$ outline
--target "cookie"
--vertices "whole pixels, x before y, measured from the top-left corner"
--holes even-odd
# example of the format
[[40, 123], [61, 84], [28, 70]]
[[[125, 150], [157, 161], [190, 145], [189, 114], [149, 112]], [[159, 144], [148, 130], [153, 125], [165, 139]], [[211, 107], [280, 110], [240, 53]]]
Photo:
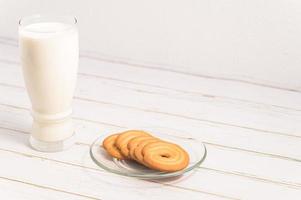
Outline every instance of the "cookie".
[[143, 149], [147, 144], [159, 141], [159, 139], [157, 138], [149, 138], [151, 139], [147, 139], [143, 141], [141, 141], [135, 149], [134, 152], [134, 157], [136, 161], [140, 163], [145, 165], [147, 164], [144, 164], [143, 159], [144, 156], [142, 152]]
[[149, 167], [156, 170], [167, 172], [173, 172], [181, 170], [187, 167], [189, 163], [189, 156], [187, 152], [179, 146], [178, 145], [162, 141], [159, 141], [155, 142], [149, 143], [142, 148], [143, 159], [143, 163], [144, 163]]
[[139, 130], [130, 130], [122, 133], [112, 135], [106, 138], [103, 142], [103, 146], [110, 155], [116, 158], [121, 159], [132, 159], [145, 166], [152, 169], [164, 172], [173, 172], [177, 171], [182, 170], [188, 166], [189, 162], [189, 156], [187, 152], [182, 148], [178, 145], [163, 141], [150, 135], [149, 133]]
[[113, 157], [120, 159], [125, 159], [125, 158], [120, 151], [116, 146], [115, 144], [116, 140], [119, 135], [120, 134], [115, 134], [108, 136], [103, 142], [103, 146], [107, 152], [109, 154]]
[[134, 138], [129, 141], [127, 147], [129, 151], [129, 157], [132, 159], [136, 160], [135, 154], [134, 153], [136, 148], [139, 144], [141, 142], [145, 140], [153, 138], [152, 136], [146, 136], [142, 135], [144, 136], [138, 136]]
[[152, 136], [148, 133], [140, 130], [130, 130], [122, 133], [118, 136], [115, 143], [116, 145], [123, 155], [125, 157], [129, 158], [129, 151], [127, 147], [129, 141], [134, 138], [138, 136]]

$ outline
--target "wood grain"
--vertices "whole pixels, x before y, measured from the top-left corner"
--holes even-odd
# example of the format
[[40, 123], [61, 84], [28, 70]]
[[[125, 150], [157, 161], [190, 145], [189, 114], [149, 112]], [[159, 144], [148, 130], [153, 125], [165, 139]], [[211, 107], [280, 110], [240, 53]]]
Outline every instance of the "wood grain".
[[[299, 187], [301, 178], [295, 175], [293, 172], [300, 170], [300, 162], [288, 162], [285, 160], [277, 158], [272, 158], [265, 156], [260, 157], [256, 154], [237, 151], [233, 151], [232, 149], [220, 147], [211, 144], [207, 144], [208, 151], [212, 157], [208, 157], [203, 166], [209, 170], [219, 171], [223, 173], [235, 174], [241, 176], [265, 181], [266, 182], [275, 182], [279, 184], [288, 185]], [[92, 143], [93, 139], [100, 134], [120, 131], [122, 128], [113, 127], [107, 125], [91, 124], [90, 122], [82, 121], [77, 121], [78, 133], [78, 141], [79, 145], [83, 144], [87, 146], [88, 144]], [[9, 111], [8, 107], [5, 111], [1, 109], [2, 113], [7, 114], [0, 117], [8, 120], [11, 119], [11, 123], [6, 123], [6, 126], [12, 126], [12, 124], [21, 127], [27, 117], [28, 120], [28, 112], [20, 110], [16, 111]], [[229, 159], [234, 161], [239, 159], [242, 164], [238, 165], [236, 162], [227, 162]], [[271, 171], [270, 166], [277, 166], [277, 170]], [[253, 163], [260, 161], [261, 164], [253, 166]], [[292, 172], [290, 176], [286, 170], [292, 168], [288, 172]], [[89, 136], [86, 134], [80, 134], [89, 131]], [[20, 118], [14, 117], [16, 112]], [[24, 130], [22, 133], [26, 133]], [[220, 158], [225, 158], [224, 160]], [[23, 116], [21, 116], [23, 112]]]
[[82, 53], [81, 56], [85, 58], [102, 61], [107, 62], [124, 65], [128, 65], [134, 67], [150, 69], [158, 70], [162, 71], [175, 73], [185, 75], [192, 76], [205, 79], [218, 80], [229, 82], [234, 82], [241, 83], [249, 85], [254, 85], [267, 88], [274, 89], [289, 91], [294, 92], [301, 92], [301, 90], [294, 88], [284, 87], [279, 85], [275, 85], [262, 82], [257, 82], [253, 80], [247, 80], [236, 78], [232, 78], [220, 76], [208, 75], [193, 72], [189, 72], [179, 69], [185, 69], [185, 66], [178, 66], [176, 70], [174, 67], [175, 66], [171, 66], [147, 62], [142, 62], [131, 60], [124, 58], [105, 55], [99, 54], [101, 53], [88, 51]]
[[[230, 83], [226, 81], [218, 80], [210, 80], [199, 77], [196, 77], [157, 70], [152, 70], [134, 67], [130, 64], [122, 64], [107, 60], [87, 58], [84, 55], [80, 60], [82, 67], [80, 67], [80, 74], [102, 78], [113, 79], [135, 83], [137, 85], [142, 84], [174, 90], [185, 93], [189, 93], [220, 98], [227, 98], [251, 102], [264, 103], [270, 106], [278, 106], [285, 105], [289, 106], [296, 105], [300, 110], [300, 104], [296, 101], [291, 101], [297, 97], [300, 98], [300, 94], [298, 92], [286, 91], [282, 91], [278, 89], [273, 89], [250, 85]], [[18, 55], [16, 40], [15, 45], [11, 46], [10, 44], [5, 45], [0, 48], [0, 58], [5, 62], [13, 62], [18, 65], [17, 59], [18, 61], [17, 53]], [[163, 79], [160, 77], [166, 77]], [[106, 70], [108, 68], [111, 70]]]
[[[49, 159], [41, 157], [33, 156], [27, 154], [14, 151], [10, 151], [1, 149], [0, 153], [5, 163], [1, 168], [1, 176], [9, 177], [12, 179], [20, 178], [25, 181], [29, 181], [41, 186], [52, 188], [61, 188], [62, 191], [66, 191], [70, 193], [77, 193], [83, 196], [89, 196], [98, 199], [118, 199], [122, 193], [127, 194], [128, 197], [135, 198], [142, 198], [144, 194], [140, 193], [142, 189], [147, 193], [151, 193], [153, 196], [148, 199], [154, 199], [157, 195], [161, 198], [172, 199], [176, 197], [180, 197], [189, 196], [193, 199], [197, 199], [201, 197], [212, 199], [234, 199], [229, 197], [208, 192], [204, 192], [196, 190], [186, 190], [180, 189], [181, 187], [174, 188], [165, 183], [164, 185], [150, 182], [141, 181], [134, 179], [116, 176], [103, 171], [87, 168], [74, 164], [69, 164], [65, 162], [55, 161], [58, 159]], [[16, 162], [21, 162], [23, 167], [22, 169], [16, 171], [14, 166], [18, 166]], [[79, 158], [84, 159], [88, 157], [88, 152], [85, 152], [85, 155], [81, 154], [77, 154]], [[32, 170], [36, 173], [31, 173], [27, 170]], [[85, 160], [80, 161], [85, 163]], [[70, 151], [69, 154], [74, 152]]]
[[[76, 124], [77, 140], [76, 145], [68, 151], [52, 154], [37, 152], [28, 147], [27, 141], [31, 123], [31, 118], [28, 112], [30, 105], [23, 83], [21, 71], [17, 57], [16, 41], [12, 38], [0, 37], [0, 94], [0, 126], [0, 153], [3, 163], [0, 168], [0, 185], [7, 188], [5, 195], [12, 193], [14, 184], [23, 196], [28, 196], [28, 191], [37, 190], [33, 198], [43, 197], [46, 190], [58, 198], [99, 199], [117, 199], [121, 194], [129, 198], [166, 199], [183, 199], [188, 197], [192, 199], [258, 199], [262, 198], [285, 199], [298, 199], [301, 194], [301, 175], [295, 172], [301, 171], [301, 154], [298, 150], [301, 145], [301, 94], [299, 90], [262, 83], [243, 81], [225, 77], [219, 77], [188, 73], [176, 70], [132, 63], [125, 60], [104, 57], [91, 52], [81, 52], [79, 80], [74, 103], [74, 116]], [[208, 149], [208, 157], [202, 166], [187, 178], [165, 182], [147, 182], [113, 175], [98, 168], [88, 156], [88, 146], [98, 135], [118, 131], [123, 129], [144, 126], [160, 126], [184, 130], [178, 137], [193, 138], [204, 141]], [[22, 163], [22, 168], [17, 168], [18, 163]]]
[[[133, 67], [152, 69], [164, 71], [192, 76], [208, 79], [217, 80], [223, 80], [229, 82], [236, 82], [251, 85], [256, 85], [261, 87], [265, 87], [269, 88], [289, 91], [296, 92], [301, 92], [301, 90], [297, 88], [293, 88], [285, 87], [279, 84], [272, 84], [269, 82], [263, 80], [259, 80], [255, 81], [255, 80], [247, 76], [238, 78], [228, 77], [215, 75], [211, 75], [201, 74], [196, 72], [192, 72], [195, 70], [187, 70], [187, 66], [182, 66], [163, 64], [156, 63], [148, 61], [142, 62], [144, 61], [139, 61], [127, 58], [118, 57], [114, 56], [111, 56], [107, 54], [101, 54], [97, 52], [85, 50], [86, 51], [82, 51], [81, 56], [86, 58], [113, 63], [132, 66]], [[8, 45], [18, 47], [17, 39], [15, 38], [4, 36], [0, 36], [0, 43], [4, 45]], [[196, 66], [192, 68], [197, 68]]]
[[[187, 119], [179, 118], [176, 116], [168, 116], [158, 113], [136, 110], [129, 108], [116, 106], [109, 103], [104, 103], [79, 100], [74, 100], [75, 104], [74, 117], [92, 121], [110, 124], [115, 124], [122, 127], [160, 126], [172, 127], [175, 122], [177, 123], [177, 129], [183, 130], [191, 135], [209, 143], [224, 145], [237, 148], [261, 152], [283, 156], [296, 160], [300, 160], [300, 153], [296, 149], [300, 144], [300, 139], [293, 137], [288, 137], [285, 135], [276, 135], [272, 133], [268, 134], [262, 134], [262, 132], [251, 130], [246, 130], [235, 127], [223, 126], [207, 123], [201, 123], [198, 121]], [[29, 102], [23, 88], [9, 88], [0, 86], [1, 89], [6, 92], [7, 96], [0, 96], [0, 103], [8, 105], [18, 105], [22, 108], [29, 108]], [[9, 96], [15, 96], [15, 99], [10, 99]], [[232, 139], [225, 140], [225, 137], [230, 138], [230, 135]], [[118, 113], [118, 115], [112, 115], [112, 113]], [[287, 144], [290, 144], [290, 148], [287, 148]], [[279, 148], [274, 148], [276, 144]], [[190, 130], [186, 130], [188, 126]], [[250, 143], [250, 141], [258, 141], [254, 142]], [[76, 110], [80, 107], [79, 111]], [[139, 116], [145, 116], [142, 118]]]
[[50, 187], [31, 183], [32, 182], [26, 182], [21, 180], [8, 178], [6, 177], [0, 177], [0, 196], [1, 198], [18, 200], [31, 199], [43, 199], [47, 200], [54, 199], [71, 199], [80, 200], [87, 199], [96, 200], [100, 200], [102, 199], [87, 196], [76, 193], [66, 191], [55, 188]]
[[[294, 123], [300, 121], [301, 116], [299, 110], [288, 110], [281, 108], [265, 109], [265, 107], [260, 107], [242, 103], [238, 104], [235, 102], [218, 100], [207, 97], [198, 97], [198, 99], [191, 99], [189, 95], [187, 100], [183, 94], [185, 100], [181, 97], [170, 95], [162, 89], [158, 91], [152, 92], [153, 88], [144, 88], [144, 90], [140, 88], [126, 88], [123, 83], [116, 86], [116, 82], [99, 80], [96, 78], [87, 77], [89, 78], [80, 77], [80, 82], [78, 91], [78, 98], [93, 101], [97, 101], [101, 103], [109, 103], [114, 105], [155, 112], [167, 115], [171, 115], [211, 123], [237, 127], [264, 132], [279, 134], [293, 136], [298, 136], [300, 127], [296, 127], [298, 123]], [[19, 74], [20, 79], [21, 77], [20, 69], [16, 69], [16, 71], [5, 72], [5, 68], [3, 73], [8, 73], [7, 80], [2, 81], [8, 83], [11, 81], [9, 74]], [[133, 98], [126, 98], [121, 103], [119, 100], [119, 95], [123, 95], [125, 93], [135, 97], [133, 103]], [[97, 95], [98, 91], [94, 91], [93, 89], [97, 88], [101, 90], [105, 93], [110, 92], [109, 95]], [[19, 83], [11, 83], [18, 86], [23, 83], [22, 81], [14, 78], [12, 82], [16, 80]], [[87, 90], [86, 89], [88, 84], [99, 86]], [[273, 126], [273, 130], [269, 130], [275, 122], [278, 126]], [[284, 119], [288, 123], [281, 123]], [[157, 99], [160, 104], [159, 104], [153, 99]], [[167, 97], [162, 97], [162, 94], [166, 95]], [[147, 103], [148, 107], [143, 106]], [[174, 106], [179, 104], [183, 106]], [[240, 119], [236, 117], [240, 115]], [[219, 120], [218, 116], [221, 116]], [[276, 123], [278, 119], [279, 123]], [[246, 119], [241, 119], [243, 117]]]
[[65, 191], [63, 190], [51, 187], [35, 184], [31, 182], [26, 182], [21, 180], [8, 178], [6, 177], [0, 177], [0, 186], [1, 197], [4, 198], [17, 200], [18, 199], [73, 199], [82, 199], [101, 200], [101, 199], [83, 195], [77, 193]]
[[[172, 187], [176, 186], [179, 189], [185, 185], [191, 187], [192, 191], [196, 191], [200, 192], [200, 187], [206, 188], [207, 193], [217, 194], [216, 191], [221, 190], [225, 193], [238, 195], [242, 198], [247, 195], [253, 195], [254, 198], [263, 194], [270, 197], [274, 194], [270, 193], [275, 188], [276, 195], [287, 195], [291, 194], [292, 197], [298, 193], [298, 190], [285, 188], [280, 189], [280, 184], [269, 184], [264, 181], [261, 181], [243, 178], [238, 176], [229, 175], [213, 171], [209, 171], [205, 169], [201, 169], [197, 171], [187, 179], [182, 179], [180, 182], [174, 181]], [[87, 188], [89, 184], [96, 184], [101, 184], [96, 180], [96, 183], [94, 183], [94, 179], [108, 179], [116, 185], [118, 183], [107, 177], [106, 172], [99, 171], [88, 157], [88, 150], [79, 145], [65, 152], [59, 153], [56, 155], [37, 152], [30, 149], [26, 144], [27, 137], [19, 137], [19, 141], [23, 141], [23, 145], [19, 143], [18, 148], [22, 148], [24, 153], [20, 153], [13, 150], [7, 150], [1, 149], [0, 154], [14, 154], [8, 157], [22, 156], [27, 158], [21, 162], [26, 164], [26, 160], [30, 159], [29, 163], [36, 163], [36, 160], [43, 160], [43, 163], [49, 165], [53, 162], [56, 164], [49, 169], [53, 174], [51, 169], [60, 166], [66, 169], [56, 169], [57, 173], [64, 171], [66, 179], [70, 175], [68, 174], [73, 172], [73, 169], [83, 168], [83, 166], [86, 166], [84, 172], [90, 173], [94, 174], [88, 184], [82, 184], [84, 188]], [[206, 185], [215, 179], [219, 180], [215, 185], [224, 185], [223, 181], [229, 181], [234, 185], [227, 188]], [[250, 183], [253, 187], [259, 184], [261, 188], [256, 188], [263, 193], [259, 194], [251, 194], [253, 188], [247, 188]], [[119, 177], [125, 185], [133, 184], [138, 185], [140, 183], [132, 183], [132, 179], [128, 182]], [[234, 189], [239, 185], [239, 187], [244, 190], [244, 193], [239, 193]], [[51, 187], [58, 187], [56, 182], [52, 183], [51, 180], [47, 179], [46, 183], [56, 184]], [[74, 176], [73, 178], [75, 184], [77, 183]], [[142, 185], [148, 189], [147, 184]], [[42, 169], [48, 169], [45, 165]], [[169, 186], [168, 182], [163, 185]], [[7, 135], [13, 136], [13, 134], [5, 134]], [[63, 159], [70, 161], [60, 161]], [[59, 183], [61, 188], [63, 183]], [[3, 159], [6, 156], [1, 155]], [[101, 178], [97, 176], [101, 174]], [[17, 141], [15, 140], [11, 140], [12, 142]], [[67, 191], [70, 191], [69, 186]], [[222, 197], [226, 195], [219, 195]], [[17, 176], [20, 176], [19, 172]], [[81, 174], [80, 172], [75, 174]], [[108, 177], [111, 177], [108, 173]], [[267, 189], [269, 192], [265, 192]], [[31, 152], [30, 154], [26, 152]]]
[[[287, 135], [299, 135], [301, 127], [295, 127], [299, 124], [294, 122], [300, 122], [301, 115], [298, 108], [289, 110], [281, 107], [266, 108], [266, 106], [253, 105], [247, 102], [241, 103], [231, 100], [222, 100], [208, 96], [197, 96], [174, 94], [163, 89], [153, 88], [145, 86], [136, 88], [132, 85], [121, 83], [116, 83], [116, 81], [105, 80], [100, 80], [94, 77], [80, 77], [78, 89], [79, 98], [114, 104], [121, 106], [128, 106], [133, 108], [162, 113], [168, 115], [175, 115], [184, 118], [229, 126], [235, 126], [246, 129], [256, 130], [264, 132]], [[135, 97], [133, 102], [133, 98], [126, 98], [121, 103], [118, 96], [126, 94]], [[20, 67], [14, 72], [9, 72], [16, 75], [18, 70], [20, 78], [15, 80], [20, 80], [22, 77], [20, 71]], [[109, 95], [97, 95], [99, 89], [105, 93], [109, 91]], [[299, 93], [297, 98], [290, 98], [290, 105], [292, 99], [299, 102], [301, 96]], [[95, 85], [98, 87], [87, 87], [87, 85]], [[2, 81], [8, 83], [10, 79], [8, 75], [8, 80]], [[286, 118], [286, 123], [284, 123], [282, 118]], [[22, 84], [22, 80], [16, 85]], [[144, 107], [146, 103], [149, 107]], [[174, 106], [179, 104], [182, 106]], [[179, 79], [177, 82], [181, 82]], [[190, 85], [194, 85], [192, 82]], [[81, 81], [83, 79], [86, 81]]]

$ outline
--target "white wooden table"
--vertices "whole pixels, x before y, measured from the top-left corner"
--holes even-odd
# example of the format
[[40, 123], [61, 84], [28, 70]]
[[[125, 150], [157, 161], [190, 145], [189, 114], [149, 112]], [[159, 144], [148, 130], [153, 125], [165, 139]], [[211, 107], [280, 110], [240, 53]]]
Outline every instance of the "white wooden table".
[[[237, 81], [225, 78], [209, 77], [167, 70], [162, 68], [135, 64], [121, 60], [109, 60], [90, 52], [81, 52], [78, 82], [74, 103], [74, 118], [76, 125], [77, 141], [74, 147], [64, 152], [56, 153], [43, 153], [32, 150], [28, 145], [28, 134], [32, 120], [29, 113], [30, 104], [24, 86], [18, 55], [17, 41], [13, 38], [0, 37], [0, 199], [135, 199], [154, 199], [158, 200], [193, 199], [301, 199], [301, 91], [267, 85]], [[192, 174], [179, 179], [165, 182], [136, 180], [111, 174], [97, 167], [91, 160], [88, 153], [89, 145], [99, 135], [127, 128], [133, 128], [143, 126], [163, 126], [185, 131], [191, 133], [182, 137], [195, 137], [205, 142], [208, 152], [207, 160]]]

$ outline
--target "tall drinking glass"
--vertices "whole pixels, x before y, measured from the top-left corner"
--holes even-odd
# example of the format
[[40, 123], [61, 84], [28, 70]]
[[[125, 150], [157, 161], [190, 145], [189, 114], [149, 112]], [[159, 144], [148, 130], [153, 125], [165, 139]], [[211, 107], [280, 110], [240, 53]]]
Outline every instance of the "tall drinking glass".
[[19, 41], [21, 60], [26, 87], [31, 101], [33, 122], [30, 138], [30, 144], [34, 149], [42, 151], [60, 151], [73, 144], [74, 138], [74, 130], [71, 117], [72, 111], [72, 100], [76, 84], [79, 52], [78, 47], [78, 37], [77, 22], [76, 18], [68, 16], [42, 16], [39, 15], [22, 18], [19, 22]]

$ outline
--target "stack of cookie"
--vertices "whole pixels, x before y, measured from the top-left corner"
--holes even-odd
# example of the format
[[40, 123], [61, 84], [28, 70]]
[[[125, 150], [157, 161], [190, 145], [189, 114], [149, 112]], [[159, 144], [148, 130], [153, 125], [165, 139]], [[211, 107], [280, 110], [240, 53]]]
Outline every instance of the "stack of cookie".
[[120, 159], [131, 159], [149, 168], [161, 171], [168, 172], [172, 172], [181, 170], [187, 167], [189, 163], [189, 155], [184, 149], [177, 145], [169, 142], [164, 141], [158, 138], [154, 137], [150, 134], [144, 131], [138, 130], [130, 130], [122, 133], [110, 135], [103, 142], [103, 146], [109, 154], [113, 157]]

